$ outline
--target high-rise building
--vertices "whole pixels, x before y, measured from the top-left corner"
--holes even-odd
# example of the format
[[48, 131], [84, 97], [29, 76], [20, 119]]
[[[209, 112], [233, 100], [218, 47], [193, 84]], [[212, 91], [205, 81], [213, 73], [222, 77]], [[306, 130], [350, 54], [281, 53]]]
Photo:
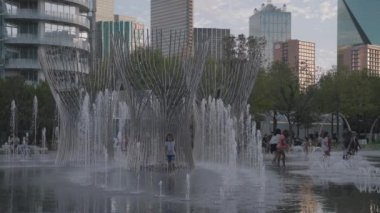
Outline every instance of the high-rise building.
[[342, 56], [342, 64], [350, 71], [360, 71], [364, 70], [368, 71], [369, 75], [376, 76], [380, 77], [380, 46], [376, 45], [368, 45], [362, 44], [364, 45], [356, 45], [345, 49], [341, 52]]
[[304, 90], [308, 87], [315, 84], [316, 80], [315, 53], [315, 43], [297, 40], [289, 40], [285, 42], [279, 42], [275, 43], [274, 52], [274, 61], [279, 61], [287, 64], [289, 68], [293, 70], [296, 74], [299, 80], [300, 89]]
[[88, 40], [90, 28], [90, 22], [87, 15], [90, 11], [89, 0], [63, 0], [59, 1], [41, 0], [26, 1], [22, 0], [8, 0], [1, 3], [2, 14], [0, 17], [2, 26], [1, 39], [0, 46], [1, 44], [1, 76], [5, 77], [10, 76], [23, 76], [29, 82], [33, 83], [44, 79], [41, 69], [38, 57], [38, 50], [42, 47], [65, 47], [85, 53], [89, 53], [90, 47]]
[[291, 39], [291, 13], [286, 11], [286, 4], [281, 8], [275, 7], [269, 0], [267, 5], [263, 4], [262, 5], [261, 9], [255, 9], [254, 14], [250, 17], [249, 22], [249, 36], [260, 37], [264, 37], [266, 41], [266, 45], [264, 51], [264, 61], [266, 65], [270, 65], [273, 60], [273, 53], [274, 43], [279, 42], [284, 42]]
[[[161, 45], [160, 47], [165, 55], [171, 53], [177, 53], [178, 49], [174, 50], [172, 45], [170, 45], [170, 39], [174, 40], [175, 35], [178, 37], [177, 41], [182, 43], [178, 45], [183, 45], [186, 47], [191, 47], [193, 39], [193, 0], [151, 0], [151, 30], [154, 35], [152, 37], [152, 41], [153, 45]], [[179, 40], [179, 35], [182, 38]]]
[[[344, 55], [352, 49], [358, 49], [357, 45], [380, 45], [380, 29], [377, 20], [380, 20], [380, 15], [379, 11], [380, 5], [380, 1], [376, 0], [368, 0], [364, 1], [358, 0], [338, 0], [338, 67], [343, 66]], [[367, 47], [370, 49], [373, 47], [369, 46]]]
[[114, 0], [97, 0], [96, 5], [96, 21], [113, 21], [114, 19]]
[[194, 51], [197, 52], [199, 47], [205, 42], [208, 42], [209, 46], [208, 51], [208, 56], [216, 60], [220, 60], [223, 59], [225, 53], [224, 49], [224, 45], [225, 39], [229, 37], [230, 35], [230, 29], [226, 29], [206, 28], [194, 28], [194, 33], [193, 37], [194, 41]]
[[133, 50], [138, 46], [142, 44], [142, 40], [144, 36], [144, 25], [138, 22], [136, 18], [127, 16], [114, 15], [115, 21], [101, 21], [97, 22], [97, 41], [98, 47], [97, 51], [101, 54], [97, 55], [100, 57], [105, 57], [109, 55], [111, 50], [111, 38], [115, 35], [120, 36], [129, 43], [129, 47]]

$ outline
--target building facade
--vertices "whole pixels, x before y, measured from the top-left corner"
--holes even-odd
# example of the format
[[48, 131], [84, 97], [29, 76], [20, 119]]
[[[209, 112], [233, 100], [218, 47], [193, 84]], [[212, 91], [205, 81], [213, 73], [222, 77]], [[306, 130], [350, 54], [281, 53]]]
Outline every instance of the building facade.
[[[377, 20], [380, 20], [380, 13], [378, 12], [380, 7], [380, 1], [376, 0], [368, 0], [364, 1], [358, 0], [338, 0], [338, 61], [338, 67], [344, 66], [349, 67], [351, 66], [348, 64], [344, 64], [345, 59], [347, 52], [356, 51], [360, 45], [380, 45], [380, 29]], [[370, 49], [374, 47], [370, 46], [366, 47]], [[365, 48], [362, 47], [358, 49]]]
[[282, 8], [278, 8], [269, 2], [267, 5], [263, 4], [262, 5], [261, 9], [255, 9], [254, 14], [250, 17], [249, 22], [249, 36], [260, 37], [264, 37], [266, 41], [266, 45], [264, 51], [264, 59], [265, 65], [270, 65], [273, 61], [273, 54], [274, 44], [277, 42], [284, 42], [291, 39], [291, 13], [286, 11], [286, 4]]
[[315, 84], [316, 80], [315, 54], [315, 43], [297, 40], [289, 40], [285, 42], [276, 42], [274, 49], [274, 61], [282, 62], [288, 65], [290, 69], [292, 69], [296, 74], [298, 78], [300, 87], [301, 90], [305, 90], [310, 86]]
[[38, 50], [43, 46], [65, 47], [82, 52], [89, 53], [90, 49], [90, 44], [88, 40], [90, 29], [90, 21], [88, 17], [89, 9], [89, 0], [63, 0], [59, 1], [43, 0], [8, 0], [1, 3], [2, 14], [1, 19], [2, 28], [1, 49], [1, 77], [14, 76], [22, 76], [29, 82], [33, 83], [44, 79], [41, 69], [38, 57]]
[[133, 50], [138, 46], [142, 45], [144, 37], [144, 24], [137, 22], [137, 19], [133, 17], [115, 15], [115, 21], [103, 21], [97, 22], [97, 37], [96, 35], [98, 47], [97, 51], [99, 53], [98, 57], [103, 58], [109, 56], [111, 49], [111, 40], [112, 36], [120, 36], [129, 43], [129, 47]]
[[350, 71], [361, 71], [365, 70], [368, 71], [368, 75], [380, 77], [380, 46], [376, 45], [368, 45], [362, 44], [364, 45], [358, 45], [347, 48], [341, 53], [342, 55], [342, 64]]
[[194, 41], [194, 50], [195, 54], [198, 51], [198, 47], [203, 46], [201, 45], [205, 42], [209, 42], [208, 55], [209, 57], [216, 60], [221, 60], [224, 58], [225, 54], [224, 47], [224, 43], [226, 38], [230, 37], [230, 29], [226, 29], [206, 28], [194, 28], [194, 33], [193, 37]]
[[[151, 0], [151, 24], [152, 40], [152, 44], [160, 48], [165, 55], [170, 54], [177, 54], [178, 48], [175, 49], [174, 50], [174, 46], [180, 45], [186, 47], [192, 47], [193, 39], [193, 0]], [[179, 43], [174, 44], [170, 44], [170, 40], [175, 40]], [[182, 48], [178, 49], [182, 50]]]
[[114, 19], [114, 9], [115, 3], [114, 5], [114, 0], [97, 0], [96, 3], [96, 21], [113, 21]]

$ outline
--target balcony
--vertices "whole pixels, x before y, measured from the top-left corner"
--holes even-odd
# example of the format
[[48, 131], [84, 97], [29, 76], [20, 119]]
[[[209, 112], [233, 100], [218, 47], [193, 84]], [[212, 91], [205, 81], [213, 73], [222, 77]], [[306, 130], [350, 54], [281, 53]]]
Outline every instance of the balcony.
[[89, 0], [65, 0], [66, 2], [70, 2], [78, 5], [82, 7], [81, 8], [88, 12], [89, 10], [90, 5]]
[[68, 23], [87, 28], [89, 31], [90, 27], [90, 22], [87, 18], [83, 16], [75, 15], [64, 13], [55, 13], [47, 11], [41, 11], [33, 9], [18, 9], [16, 10], [9, 10], [5, 13], [4, 18], [7, 19], [23, 19], [44, 20], [48, 20], [58, 22], [63, 22]]
[[55, 46], [68, 47], [80, 49], [87, 51], [90, 51], [90, 45], [88, 41], [84, 41], [81, 39], [76, 37], [66, 36], [47, 36], [41, 37], [37, 35], [33, 34], [18, 34], [17, 36], [13, 37], [8, 37], [5, 39], [5, 43], [8, 44], [23, 44], [46, 45]]
[[18, 58], [14, 58], [6, 60], [5, 67], [7, 69], [33, 69], [37, 70], [40, 69], [40, 64], [38, 60], [36, 59]]

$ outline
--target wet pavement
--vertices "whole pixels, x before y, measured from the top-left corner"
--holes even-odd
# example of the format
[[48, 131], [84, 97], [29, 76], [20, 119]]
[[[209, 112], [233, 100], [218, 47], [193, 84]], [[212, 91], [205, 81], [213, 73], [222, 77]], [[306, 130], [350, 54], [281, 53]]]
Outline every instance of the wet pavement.
[[[280, 168], [270, 164], [271, 155], [265, 157], [266, 164], [265, 175], [260, 175], [254, 171], [225, 167], [209, 164], [199, 164], [195, 170], [191, 171], [190, 200], [185, 200], [187, 190], [186, 177], [187, 171], [179, 171], [169, 174], [146, 172], [140, 174], [138, 182], [136, 173], [115, 170], [108, 173], [109, 180], [107, 187], [79, 181], [84, 169], [61, 168], [55, 167], [52, 162], [46, 161], [37, 163], [24, 161], [13, 164], [0, 160], [0, 212], [81, 212], [107, 213], [112, 212], [185, 212], [203, 213], [224, 212], [228, 213], [269, 212], [300, 212], [309, 213], [316, 212], [369, 213], [380, 212], [380, 174], [378, 169], [380, 164], [380, 152], [361, 152], [359, 157], [350, 162], [341, 161], [340, 153], [335, 153], [327, 163], [320, 163], [319, 153], [307, 157], [302, 153], [296, 153], [288, 154], [288, 163], [286, 168]], [[99, 182], [103, 182], [102, 173], [91, 175]], [[159, 181], [162, 181], [162, 197], [159, 197]]]

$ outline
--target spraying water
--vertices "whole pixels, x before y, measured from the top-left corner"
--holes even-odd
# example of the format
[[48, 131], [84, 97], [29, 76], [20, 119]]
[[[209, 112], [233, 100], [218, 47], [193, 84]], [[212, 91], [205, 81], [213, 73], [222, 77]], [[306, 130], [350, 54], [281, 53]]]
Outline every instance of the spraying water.
[[46, 150], [47, 146], [46, 141], [46, 130], [45, 126], [42, 130], [42, 142], [41, 147], [42, 145], [42, 150]]
[[190, 174], [187, 174], [186, 177], [186, 195], [185, 200], [188, 201], [190, 200]]
[[162, 190], [162, 182], [160, 179], [159, 184], [159, 197], [163, 197]]
[[34, 133], [34, 139], [33, 144], [36, 145], [37, 143], [37, 125], [38, 109], [38, 100], [36, 96], [34, 96], [33, 103], [33, 120], [32, 125]]
[[12, 133], [13, 140], [15, 139], [16, 135], [16, 113], [17, 109], [16, 107], [15, 100], [12, 100], [11, 105], [11, 116], [10, 125]]

